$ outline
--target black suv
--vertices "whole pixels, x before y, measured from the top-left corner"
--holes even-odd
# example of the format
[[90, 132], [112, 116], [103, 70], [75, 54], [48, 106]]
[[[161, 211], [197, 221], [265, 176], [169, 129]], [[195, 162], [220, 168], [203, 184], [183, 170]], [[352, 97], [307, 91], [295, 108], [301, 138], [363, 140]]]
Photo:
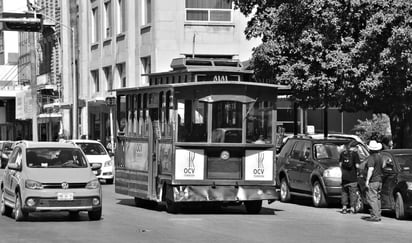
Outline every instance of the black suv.
[[317, 138], [306, 136], [297, 136], [289, 138], [277, 157], [276, 166], [278, 184], [280, 187], [281, 201], [286, 202], [291, 201], [291, 195], [312, 196], [314, 207], [326, 207], [328, 203], [327, 198], [340, 198], [341, 194], [341, 170], [339, 166], [339, 157], [346, 144], [351, 144], [352, 148], [358, 152], [361, 162], [365, 160], [369, 155], [367, 148], [364, 144], [357, 142], [353, 139], [349, 138]]

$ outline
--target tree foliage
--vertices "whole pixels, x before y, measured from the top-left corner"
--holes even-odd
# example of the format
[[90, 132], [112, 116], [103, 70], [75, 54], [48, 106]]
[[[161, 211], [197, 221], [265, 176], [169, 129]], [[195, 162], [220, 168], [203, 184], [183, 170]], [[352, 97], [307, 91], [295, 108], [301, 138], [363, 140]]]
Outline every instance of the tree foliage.
[[269, 79], [281, 84], [289, 84], [294, 92], [295, 99], [302, 108], [313, 107], [335, 106], [347, 111], [370, 110], [376, 113], [387, 113], [391, 119], [395, 140], [398, 133], [401, 144], [406, 141], [402, 136], [406, 130], [412, 134], [412, 129], [408, 129], [408, 117], [412, 117], [412, 81], [411, 77], [412, 57], [412, 1], [398, 0], [235, 0], [236, 7], [246, 15], [252, 15], [245, 32], [247, 38], [260, 37], [263, 43], [254, 49], [251, 65], [258, 79]]

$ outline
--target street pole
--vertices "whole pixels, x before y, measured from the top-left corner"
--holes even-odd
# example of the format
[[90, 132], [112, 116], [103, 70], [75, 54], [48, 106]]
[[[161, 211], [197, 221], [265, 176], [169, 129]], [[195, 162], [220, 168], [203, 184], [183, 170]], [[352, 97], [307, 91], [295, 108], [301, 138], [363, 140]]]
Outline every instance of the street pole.
[[[36, 32], [33, 32], [33, 46], [31, 49], [32, 53], [31, 58], [31, 95], [33, 100], [32, 101], [32, 140], [34, 141], [38, 141], [38, 121], [37, 114], [38, 112], [37, 89], [37, 39]], [[36, 12], [34, 12], [34, 15], [36, 19]]]
[[75, 54], [75, 32], [74, 27], [71, 27], [72, 39], [72, 66], [73, 96], [73, 132], [72, 139], [77, 139], [78, 137], [78, 90], [76, 77], [76, 73]]

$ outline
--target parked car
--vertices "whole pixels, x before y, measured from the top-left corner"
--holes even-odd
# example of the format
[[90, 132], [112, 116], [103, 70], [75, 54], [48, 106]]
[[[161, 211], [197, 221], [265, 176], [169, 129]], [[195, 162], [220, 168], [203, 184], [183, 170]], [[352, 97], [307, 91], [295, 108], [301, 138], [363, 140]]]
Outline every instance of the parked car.
[[114, 163], [113, 159], [108, 152], [104, 146], [99, 142], [95, 140], [88, 140], [81, 139], [77, 140], [69, 140], [66, 142], [72, 142], [79, 146], [83, 151], [86, 156], [87, 160], [92, 164], [101, 164], [101, 169], [94, 171], [95, 174], [98, 179], [104, 179], [107, 184], [113, 184], [114, 180]]
[[1, 168], [5, 168], [7, 164], [9, 157], [12, 151], [12, 147], [13, 143], [12, 141], [0, 141], [0, 154]]
[[[281, 201], [288, 202], [292, 200], [292, 195], [311, 196], [315, 207], [323, 207], [327, 206], [329, 198], [341, 198], [341, 170], [339, 166], [339, 157], [346, 144], [349, 144], [359, 155], [362, 163], [370, 155], [366, 146], [349, 138], [315, 138], [308, 136], [296, 136], [289, 138], [277, 157], [276, 166], [278, 184], [280, 188]], [[362, 202], [358, 202], [358, 208]]]
[[[405, 219], [408, 215], [412, 214], [412, 149], [394, 149], [390, 150], [384, 150], [380, 152], [386, 165], [383, 169], [383, 179], [381, 193], [381, 206], [382, 210], [387, 210], [394, 211], [396, 219]], [[360, 184], [363, 199], [365, 199], [366, 194], [366, 190], [364, 177], [361, 177]], [[367, 205], [366, 199], [362, 201]]]
[[81, 211], [87, 211], [90, 220], [100, 220], [102, 212], [102, 192], [100, 184], [92, 171], [100, 168], [99, 165], [90, 166], [83, 152], [76, 146], [72, 144], [53, 142], [29, 142], [26, 141], [16, 144], [10, 157], [9, 162], [4, 172], [3, 179], [1, 183], [1, 191], [0, 214], [9, 216], [13, 213], [16, 221], [24, 220], [28, 216], [30, 212], [47, 211], [67, 211], [72, 215], [76, 215]]

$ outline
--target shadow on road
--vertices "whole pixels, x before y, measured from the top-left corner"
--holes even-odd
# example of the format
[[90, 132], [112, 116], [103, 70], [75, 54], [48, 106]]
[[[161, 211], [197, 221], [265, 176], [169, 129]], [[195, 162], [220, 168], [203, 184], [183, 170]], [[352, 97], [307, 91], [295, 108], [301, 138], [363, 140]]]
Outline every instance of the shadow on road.
[[[28, 217], [27, 217], [22, 221], [27, 222], [76, 222], [85, 221], [90, 222], [87, 212], [81, 212], [77, 215], [71, 215], [67, 212], [33, 212], [35, 213], [30, 213]], [[4, 218], [8, 218], [10, 221], [14, 221], [14, 218], [12, 217], [3, 216]], [[101, 220], [104, 220], [104, 217], [102, 216]]]
[[[216, 203], [182, 203], [181, 206], [180, 214], [248, 214], [244, 206], [243, 205], [235, 206], [223, 206]], [[140, 202], [138, 206], [136, 204], [134, 199], [117, 198], [118, 201], [117, 204], [134, 207], [142, 208], [155, 211], [166, 211], [165, 205], [161, 204], [151, 201], [146, 201], [146, 203]], [[262, 208], [259, 214], [264, 215], [275, 215], [277, 211], [284, 211], [282, 210], [262, 207]]]

